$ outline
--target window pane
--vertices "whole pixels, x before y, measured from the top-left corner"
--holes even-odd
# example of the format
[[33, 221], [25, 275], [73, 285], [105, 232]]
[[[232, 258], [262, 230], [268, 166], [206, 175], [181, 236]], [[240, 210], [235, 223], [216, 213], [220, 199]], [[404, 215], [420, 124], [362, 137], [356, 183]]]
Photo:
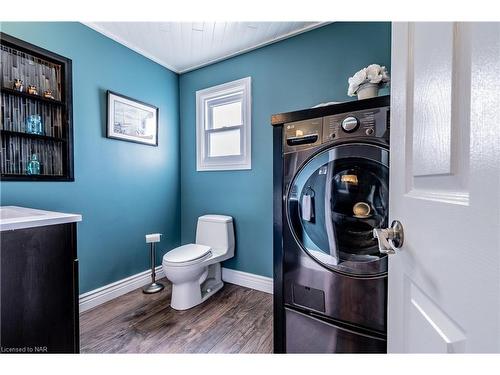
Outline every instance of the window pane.
[[196, 91], [196, 167], [197, 171], [251, 169], [251, 113], [250, 109], [251, 99], [251, 78], [247, 77], [238, 80]]
[[234, 130], [230, 130], [218, 132], [214, 132], [209, 134], [209, 157], [229, 156], [234, 155], [241, 155], [240, 134], [241, 129], [236, 129]]
[[212, 111], [212, 124], [211, 128], [216, 129], [229, 126], [233, 126], [242, 125], [242, 105], [241, 101], [240, 101], [230, 103], [211, 107]]

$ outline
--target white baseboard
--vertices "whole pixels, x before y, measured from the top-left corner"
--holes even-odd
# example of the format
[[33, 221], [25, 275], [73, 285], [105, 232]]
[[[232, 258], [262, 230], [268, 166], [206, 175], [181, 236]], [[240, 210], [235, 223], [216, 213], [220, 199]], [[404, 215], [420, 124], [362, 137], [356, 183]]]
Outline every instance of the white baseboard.
[[273, 279], [271, 278], [249, 273], [226, 268], [222, 268], [222, 277], [223, 281], [234, 284], [257, 290], [271, 294], [273, 293]]
[[[151, 270], [150, 269], [123, 279], [88, 292], [84, 293], [79, 296], [79, 306], [80, 312], [83, 312], [113, 299], [143, 286], [151, 281]], [[155, 270], [157, 279], [163, 278], [164, 276], [162, 266], [158, 266]]]
[[[84, 293], [79, 296], [79, 304], [80, 312], [86, 311], [99, 305], [146, 285], [151, 280], [150, 275], [150, 269], [123, 279], [88, 292]], [[273, 282], [272, 278], [262, 276], [226, 268], [222, 268], [222, 277], [223, 281], [253, 289], [272, 294], [273, 292]], [[157, 266], [156, 271], [157, 280], [165, 276], [163, 272], [162, 266]]]

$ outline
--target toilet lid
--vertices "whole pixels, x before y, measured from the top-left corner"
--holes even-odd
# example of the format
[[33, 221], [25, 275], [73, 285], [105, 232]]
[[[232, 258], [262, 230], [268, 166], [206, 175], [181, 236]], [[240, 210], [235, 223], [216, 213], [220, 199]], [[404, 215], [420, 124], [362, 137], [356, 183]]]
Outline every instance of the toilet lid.
[[191, 262], [203, 258], [210, 253], [211, 248], [208, 246], [196, 244], [188, 244], [176, 248], [170, 251], [164, 256], [164, 260], [171, 263], [180, 263]]

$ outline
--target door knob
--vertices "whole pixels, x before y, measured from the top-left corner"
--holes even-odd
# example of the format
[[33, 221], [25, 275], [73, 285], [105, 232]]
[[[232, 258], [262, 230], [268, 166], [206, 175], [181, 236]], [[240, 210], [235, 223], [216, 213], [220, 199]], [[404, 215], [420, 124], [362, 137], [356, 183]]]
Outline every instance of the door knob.
[[397, 249], [400, 249], [403, 244], [404, 240], [404, 233], [402, 223], [396, 220], [392, 222], [392, 223], [390, 228], [380, 229], [373, 229], [373, 238], [376, 238], [378, 241], [379, 251], [384, 254], [394, 254]]

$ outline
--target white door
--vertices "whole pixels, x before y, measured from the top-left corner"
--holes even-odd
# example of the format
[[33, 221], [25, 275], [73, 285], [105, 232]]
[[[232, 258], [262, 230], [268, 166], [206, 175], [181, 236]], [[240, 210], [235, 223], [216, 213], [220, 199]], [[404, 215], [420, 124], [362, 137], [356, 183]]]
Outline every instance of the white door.
[[390, 218], [402, 222], [404, 229], [404, 244], [389, 260], [388, 333], [388, 352], [500, 352], [500, 61], [500, 23], [394, 23], [392, 35]]

